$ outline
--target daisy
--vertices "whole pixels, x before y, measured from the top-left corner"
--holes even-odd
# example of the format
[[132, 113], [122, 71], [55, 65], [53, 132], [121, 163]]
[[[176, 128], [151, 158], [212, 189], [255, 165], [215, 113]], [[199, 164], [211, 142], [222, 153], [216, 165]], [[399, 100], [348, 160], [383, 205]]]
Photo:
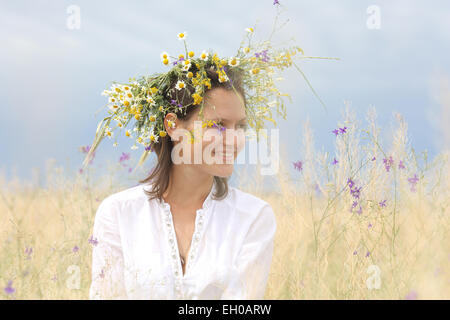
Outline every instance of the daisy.
[[238, 66], [239, 64], [239, 58], [231, 57], [228, 62], [229, 65], [233, 67]]
[[109, 99], [109, 103], [111, 103], [115, 104], [117, 102], [117, 98], [113, 97], [109, 97], [108, 101]]
[[154, 142], [158, 142], [158, 136], [153, 134], [154, 133], [150, 134], [150, 140]]
[[131, 134], [130, 130], [126, 130], [125, 134], [127, 137], [132, 138], [132, 134]]
[[105, 132], [105, 136], [110, 137], [108, 138], [112, 138], [113, 136], [113, 132], [112, 132], [110, 127], [106, 127]]
[[175, 128], [175, 122], [174, 122], [170, 120], [168, 120], [167, 123], [170, 128]]
[[122, 87], [122, 91], [123, 89], [126, 93], [131, 92], [131, 87], [127, 85], [123, 85]]
[[179, 79], [176, 85], [176, 89], [178, 90], [182, 90], [181, 89], [185, 88], [185, 82], [180, 80]]
[[244, 54], [248, 54], [250, 52], [250, 48], [248, 47], [243, 48], [242, 50]]
[[165, 59], [169, 59], [169, 54], [166, 52], [162, 52], [160, 55], [161, 61], [163, 61]]
[[107, 96], [111, 94], [112, 92], [107, 90], [103, 90], [101, 94], [103, 96]]
[[200, 59], [204, 61], [206, 61], [208, 59], [209, 53], [205, 51], [203, 51], [200, 56]]
[[149, 106], [154, 106], [156, 103], [152, 97], [147, 97], [146, 101], [151, 105]]
[[178, 39], [181, 40], [185, 40], [187, 36], [187, 32], [181, 32], [183, 33], [178, 33]]
[[113, 146], [115, 147], [119, 146], [118, 145], [117, 141], [113, 143]]
[[191, 64], [189, 60], [185, 60], [184, 62], [184, 66], [182, 68], [183, 71], [188, 71], [190, 69], [191, 65]]
[[135, 145], [131, 146], [132, 151], [133, 150], [138, 149], [138, 148], [139, 147], [134, 144]]
[[245, 30], [250, 33], [253, 33], [254, 31], [255, 30], [251, 27], [247, 28]]

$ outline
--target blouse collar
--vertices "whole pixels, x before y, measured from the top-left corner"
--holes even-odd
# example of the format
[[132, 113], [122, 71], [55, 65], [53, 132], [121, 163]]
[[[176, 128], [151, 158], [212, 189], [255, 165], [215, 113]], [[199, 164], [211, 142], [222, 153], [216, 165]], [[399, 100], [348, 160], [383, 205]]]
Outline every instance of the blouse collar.
[[[211, 189], [206, 199], [205, 199], [201, 209], [197, 210], [198, 211], [204, 211], [210, 208], [212, 205], [214, 201], [214, 200], [212, 197], [213, 195], [216, 191], [216, 182], [213, 181], [213, 184]], [[166, 210], [169, 210], [170, 212], [170, 204], [166, 202], [165, 201], [162, 197], [160, 200], [158, 198], [157, 200], [160, 205]]]

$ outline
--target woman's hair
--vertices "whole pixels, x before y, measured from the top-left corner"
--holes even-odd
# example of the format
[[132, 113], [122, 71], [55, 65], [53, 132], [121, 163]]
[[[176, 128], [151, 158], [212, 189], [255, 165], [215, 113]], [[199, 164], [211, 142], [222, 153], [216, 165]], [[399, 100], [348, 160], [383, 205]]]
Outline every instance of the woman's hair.
[[[144, 190], [150, 201], [155, 198], [162, 200], [163, 193], [167, 190], [169, 183], [171, 166], [173, 165], [171, 155], [173, 144], [169, 135], [160, 138], [160, 142], [153, 145], [153, 149], [157, 156], [157, 163], [147, 177], [139, 181], [139, 183], [147, 183], [151, 184], [151, 190]], [[175, 112], [178, 119], [187, 121], [193, 116], [200, 105], [194, 105], [191, 95], [195, 92], [195, 88], [187, 82], [186, 87], [180, 90], [174, 90], [178, 79], [174, 74], [170, 82], [170, 85], [164, 93], [168, 101], [175, 100], [187, 107]], [[212, 87], [205, 92], [205, 105], [208, 99], [208, 92], [216, 88], [222, 88], [232, 91], [236, 90], [241, 95], [244, 100], [244, 105], [246, 105], [245, 93], [242, 78], [243, 74], [241, 69], [231, 69], [225, 71], [230, 81], [220, 82], [217, 73], [213, 68], [206, 69], [207, 75], [210, 81]], [[216, 193], [212, 195], [214, 199], [220, 200], [226, 197], [228, 193], [228, 178], [214, 176], [214, 182], [216, 186]], [[195, 69], [193, 70], [195, 75]]]

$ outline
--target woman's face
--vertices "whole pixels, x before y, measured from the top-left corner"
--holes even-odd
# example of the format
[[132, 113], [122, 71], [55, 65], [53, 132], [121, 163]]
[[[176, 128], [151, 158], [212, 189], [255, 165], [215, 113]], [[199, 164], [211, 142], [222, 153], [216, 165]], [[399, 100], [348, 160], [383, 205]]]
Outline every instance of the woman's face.
[[[176, 120], [176, 129], [181, 128], [180, 132], [174, 135], [174, 131], [169, 129], [168, 133], [173, 139], [175, 144], [172, 153], [172, 160], [176, 165], [182, 156], [185, 164], [194, 166], [195, 169], [214, 176], [225, 177], [231, 176], [234, 166], [234, 162], [238, 154], [242, 149], [245, 143], [245, 129], [247, 125], [244, 102], [241, 95], [232, 90], [228, 90], [221, 88], [216, 88], [209, 91], [207, 95], [203, 111], [204, 117], [203, 122], [198, 110], [194, 112], [190, 119], [185, 121], [180, 119]], [[218, 126], [208, 127], [208, 120], [215, 122]], [[194, 139], [189, 142], [191, 135], [189, 132], [193, 134]], [[173, 138], [183, 136], [180, 138]]]

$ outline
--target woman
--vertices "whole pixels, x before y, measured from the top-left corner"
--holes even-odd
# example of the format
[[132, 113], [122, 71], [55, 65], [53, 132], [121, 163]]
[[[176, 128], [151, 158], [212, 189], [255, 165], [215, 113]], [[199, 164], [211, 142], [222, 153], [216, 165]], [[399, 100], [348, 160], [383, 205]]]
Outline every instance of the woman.
[[[206, 71], [210, 82], [204, 96], [204, 107], [201, 111], [192, 100], [197, 98], [190, 87], [180, 88], [179, 81], [175, 77], [171, 82], [165, 98], [188, 108], [179, 112], [169, 112], [162, 117], [165, 135], [161, 135], [159, 141], [153, 145], [157, 158], [157, 164], [149, 177], [141, 181], [142, 184], [111, 195], [102, 201], [95, 216], [93, 238], [97, 241], [93, 249], [92, 280], [90, 291], [90, 299], [263, 299], [271, 264], [276, 221], [272, 207], [265, 201], [228, 185], [228, 178], [232, 174], [234, 162], [245, 141], [243, 129], [247, 126], [245, 93], [243, 87], [241, 73], [227, 70], [227, 82], [211, 68]], [[198, 143], [200, 137], [200, 148], [196, 150], [195, 143], [188, 143], [185, 132]], [[188, 158], [193, 159], [200, 149], [202, 161], [179, 161]], [[201, 118], [202, 124], [200, 134], [195, 129]]]

